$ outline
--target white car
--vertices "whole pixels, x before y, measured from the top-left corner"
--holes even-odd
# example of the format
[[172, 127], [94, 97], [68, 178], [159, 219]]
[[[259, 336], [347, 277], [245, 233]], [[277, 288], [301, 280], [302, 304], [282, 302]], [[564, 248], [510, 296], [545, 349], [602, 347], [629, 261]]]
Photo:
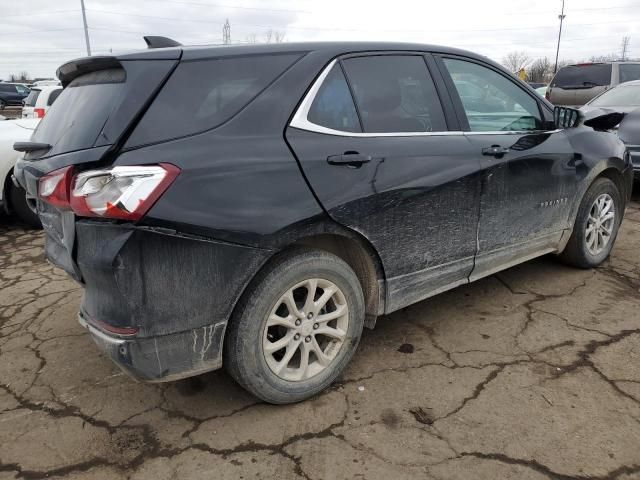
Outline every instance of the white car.
[[32, 119], [0, 120], [0, 211], [7, 213], [14, 213], [24, 222], [32, 226], [40, 227], [40, 222], [37, 216], [28, 206], [24, 190], [14, 184], [11, 177], [15, 163], [21, 154], [13, 149], [14, 142], [21, 141], [28, 141], [39, 122], [39, 118]]
[[38, 86], [32, 88], [28, 96], [23, 101], [22, 118], [43, 118], [49, 108], [54, 102], [62, 91], [62, 86]]

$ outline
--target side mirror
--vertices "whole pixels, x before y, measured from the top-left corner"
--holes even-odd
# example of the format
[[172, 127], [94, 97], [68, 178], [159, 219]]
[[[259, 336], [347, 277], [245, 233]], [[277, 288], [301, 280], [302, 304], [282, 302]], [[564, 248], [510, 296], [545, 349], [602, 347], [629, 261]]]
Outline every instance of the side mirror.
[[554, 121], [556, 128], [560, 129], [571, 128], [576, 127], [579, 123], [582, 115], [580, 111], [572, 108], [556, 106], [554, 109]]

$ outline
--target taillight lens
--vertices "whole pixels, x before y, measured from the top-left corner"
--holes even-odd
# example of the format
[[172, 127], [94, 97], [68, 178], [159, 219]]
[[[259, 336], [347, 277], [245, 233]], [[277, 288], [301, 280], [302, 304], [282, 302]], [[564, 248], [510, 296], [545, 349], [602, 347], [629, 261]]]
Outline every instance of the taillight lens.
[[72, 178], [72, 167], [69, 166], [64, 168], [54, 171], [44, 176], [39, 180], [38, 189], [38, 194], [40, 199], [60, 209], [70, 209], [69, 194], [70, 186]]
[[545, 98], [546, 100], [550, 100], [550, 92], [549, 87], [545, 92]]
[[92, 170], [80, 173], [74, 177], [73, 182], [70, 201], [72, 210], [79, 216], [100, 217], [135, 221], [142, 217], [168, 187], [179, 173], [179, 168], [169, 164], [161, 164], [153, 166], [118, 166], [105, 170]]
[[45, 116], [45, 112], [44, 108], [35, 108], [34, 111], [34, 117], [37, 118], [42, 118]]

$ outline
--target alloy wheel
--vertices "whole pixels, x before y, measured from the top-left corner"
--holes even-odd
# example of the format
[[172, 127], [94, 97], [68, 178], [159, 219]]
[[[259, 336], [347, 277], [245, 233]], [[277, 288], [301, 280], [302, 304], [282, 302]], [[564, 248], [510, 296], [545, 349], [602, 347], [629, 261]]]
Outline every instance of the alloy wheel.
[[605, 193], [598, 196], [592, 205], [589, 214], [585, 234], [585, 240], [587, 249], [591, 255], [596, 256], [603, 252], [611, 240], [615, 222], [615, 207], [613, 199], [609, 194]]
[[312, 278], [296, 284], [285, 292], [274, 305], [267, 320], [264, 330], [262, 346], [267, 365], [276, 376], [289, 381], [302, 381], [317, 375], [329, 367], [338, 354], [346, 339], [349, 322], [349, 311], [345, 296], [338, 286], [328, 280], [317, 278]]

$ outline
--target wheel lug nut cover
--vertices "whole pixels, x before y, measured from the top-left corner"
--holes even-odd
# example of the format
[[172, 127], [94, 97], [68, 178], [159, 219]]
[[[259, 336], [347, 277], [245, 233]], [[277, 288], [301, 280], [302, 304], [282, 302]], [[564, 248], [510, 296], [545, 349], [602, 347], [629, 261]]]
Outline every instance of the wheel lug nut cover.
[[300, 334], [295, 334], [294, 339], [297, 340], [300, 338]]
[[295, 322], [295, 325], [298, 326], [301, 324], [301, 320], [299, 319], [298, 318]]
[[308, 312], [307, 318], [309, 319], [313, 318], [313, 314], [311, 311], [309, 314]]
[[308, 342], [310, 342], [311, 338], [311, 336], [307, 336], [306, 338], [305, 336], [305, 341]]
[[313, 329], [317, 329], [319, 328], [319, 324], [317, 323], [316, 322], [313, 326]]

